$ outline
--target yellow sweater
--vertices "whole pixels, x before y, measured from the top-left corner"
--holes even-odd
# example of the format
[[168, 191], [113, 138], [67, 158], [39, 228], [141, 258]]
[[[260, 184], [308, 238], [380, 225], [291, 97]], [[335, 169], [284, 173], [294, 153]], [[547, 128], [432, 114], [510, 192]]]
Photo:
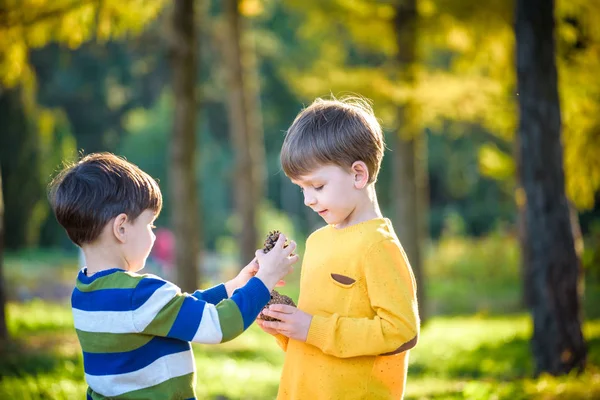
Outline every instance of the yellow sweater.
[[388, 219], [378, 218], [341, 229], [328, 226], [314, 232], [307, 240], [301, 274], [300, 293], [298, 308], [313, 315], [306, 343], [278, 335], [276, 339], [286, 354], [278, 396], [280, 400], [385, 399], [399, 399], [403, 397], [408, 363], [408, 350], [416, 345], [419, 329], [419, 321], [416, 297], [416, 284], [409, 263]]

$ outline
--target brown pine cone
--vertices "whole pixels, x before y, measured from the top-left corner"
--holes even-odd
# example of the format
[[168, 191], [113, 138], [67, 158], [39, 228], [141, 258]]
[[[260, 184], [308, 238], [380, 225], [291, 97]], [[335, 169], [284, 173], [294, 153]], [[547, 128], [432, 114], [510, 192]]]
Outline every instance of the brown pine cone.
[[263, 252], [266, 254], [267, 253], [273, 248], [278, 239], [281, 232], [279, 230], [275, 230], [269, 232], [264, 242]]
[[[271, 299], [263, 309], [267, 309], [271, 304], [284, 304], [296, 307], [296, 305], [293, 300], [289, 297], [281, 294], [274, 289], [271, 293]], [[260, 318], [266, 321], [278, 321], [277, 319], [261, 314]]]
[[[296, 305], [293, 300], [289, 297], [281, 294], [274, 290], [271, 293], [271, 298], [263, 310], [267, 308], [272, 304], [283, 304], [290, 305], [295, 307]], [[268, 253], [274, 246], [278, 239], [281, 232], [277, 230], [273, 230], [275, 231], [270, 231], [265, 240], [263, 250], [264, 253]], [[266, 316], [261, 314], [260, 318], [266, 321], [277, 321], [277, 319]], [[287, 248], [287, 243], [283, 246]]]

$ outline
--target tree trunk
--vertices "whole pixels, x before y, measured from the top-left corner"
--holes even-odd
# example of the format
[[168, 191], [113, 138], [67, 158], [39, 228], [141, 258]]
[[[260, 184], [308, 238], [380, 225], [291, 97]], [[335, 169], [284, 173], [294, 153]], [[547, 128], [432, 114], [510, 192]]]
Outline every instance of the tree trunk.
[[[428, 237], [427, 210], [427, 194], [426, 149], [424, 136], [421, 132], [417, 120], [417, 110], [413, 101], [408, 101], [398, 108], [398, 122], [399, 130], [393, 141], [393, 161], [395, 212], [395, 227], [401, 242], [407, 254], [417, 282], [418, 287], [417, 294], [420, 314], [422, 323], [426, 320], [426, 302], [423, 266], [422, 247]], [[397, 62], [399, 77], [402, 85], [413, 87], [415, 83], [415, 65], [417, 61], [416, 51], [418, 34], [417, 29], [418, 18], [416, 0], [406, 0], [399, 3], [396, 7], [396, 15], [394, 21], [398, 51]]]
[[175, 261], [177, 268], [177, 282], [183, 290], [191, 292], [196, 291], [199, 279], [200, 251], [201, 244], [199, 207], [197, 187], [195, 158], [196, 150], [196, 114], [197, 110], [196, 85], [198, 62], [198, 47], [196, 37], [194, 0], [175, 0], [171, 22], [173, 35], [170, 45], [174, 102], [174, 114], [172, 138], [171, 137], [169, 183], [171, 192], [172, 222], [175, 239]]
[[45, 185], [41, 176], [41, 156], [39, 147], [40, 137], [32, 122], [35, 118], [27, 109], [24, 98], [24, 88], [17, 87], [12, 89], [0, 88], [0, 119], [2, 126], [0, 133], [0, 158], [4, 175], [4, 200], [5, 208], [12, 211], [4, 216], [5, 229], [11, 233], [5, 237], [4, 246], [8, 249], [17, 249], [27, 247], [33, 247], [37, 245], [37, 235], [31, 235], [32, 231], [38, 233], [42, 222], [36, 217], [34, 211], [40, 202], [45, 202]]
[[517, 220], [517, 234], [520, 250], [520, 260], [519, 258], [521, 277], [521, 304], [523, 308], [527, 308], [532, 301], [531, 296], [532, 278], [531, 269], [528, 261], [530, 257], [526, 254], [529, 250], [528, 239], [526, 231], [526, 214], [524, 189], [522, 187], [520, 177], [517, 177], [519, 183], [516, 190]]
[[564, 374], [574, 369], [581, 371], [585, 367], [587, 351], [581, 328], [581, 301], [578, 291], [578, 282], [581, 278], [581, 267], [577, 258], [569, 214], [569, 206], [565, 193], [563, 163], [563, 151], [561, 141], [561, 121], [555, 60], [554, 21], [554, 1], [540, 0], [518, 0], [516, 10], [517, 86], [518, 90], [520, 118], [518, 130], [519, 145], [518, 156], [519, 173], [525, 193], [525, 229], [527, 237], [525, 253], [531, 272], [531, 286], [529, 290], [529, 305], [533, 318], [532, 348], [536, 366], [536, 373], [546, 372], [555, 375]]
[[243, 40], [242, 18], [239, 11], [239, 0], [225, 0], [224, 5], [225, 16], [224, 49], [225, 67], [227, 71], [228, 109], [230, 130], [235, 156], [234, 185], [235, 206], [239, 224], [240, 257], [244, 260], [252, 258], [259, 243], [259, 236], [257, 230], [257, 211], [264, 192], [264, 143], [258, 97], [258, 77], [254, 70], [256, 66], [252, 48]]
[[6, 299], [3, 270], [4, 233], [4, 208], [2, 182], [2, 172], [0, 168], [0, 353], [2, 353], [8, 340], [8, 334], [5, 309], [6, 305]]

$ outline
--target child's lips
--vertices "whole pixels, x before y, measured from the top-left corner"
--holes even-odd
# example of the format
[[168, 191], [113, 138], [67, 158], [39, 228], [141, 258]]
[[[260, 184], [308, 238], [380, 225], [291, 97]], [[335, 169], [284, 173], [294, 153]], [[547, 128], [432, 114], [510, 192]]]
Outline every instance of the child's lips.
[[323, 211], [318, 211], [318, 213], [321, 217], [322, 216], [329, 210], [321, 210]]

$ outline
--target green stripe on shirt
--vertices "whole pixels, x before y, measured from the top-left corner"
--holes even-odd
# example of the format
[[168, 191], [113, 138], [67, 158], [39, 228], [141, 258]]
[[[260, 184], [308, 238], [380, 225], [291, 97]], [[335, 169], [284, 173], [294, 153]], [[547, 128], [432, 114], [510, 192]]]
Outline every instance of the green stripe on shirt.
[[141, 347], [149, 342], [154, 337], [149, 335], [141, 335], [137, 333], [107, 333], [89, 332], [78, 330], [76, 329], [77, 334], [83, 351], [90, 353], [115, 353], [132, 351]]
[[135, 288], [144, 277], [144, 275], [132, 276], [125, 272], [116, 272], [109, 275], [100, 277], [88, 284], [84, 283], [77, 279], [76, 288], [83, 292], [88, 292], [105, 289], [120, 288], [124, 289]]
[[222, 342], [228, 341], [236, 337], [244, 331], [243, 318], [237, 304], [232, 300], [228, 299], [220, 302], [216, 307], [219, 317], [220, 327], [223, 335]]
[[185, 299], [185, 295], [179, 294], [169, 301], [158, 313], [151, 322], [141, 333], [146, 334], [165, 337], [171, 329], [177, 317]]
[[125, 398], [128, 400], [181, 400], [195, 397], [194, 385], [196, 380], [194, 374], [187, 374], [182, 376], [173, 378], [154, 386], [149, 387], [125, 393], [119, 396], [105, 397], [88, 389], [88, 392], [94, 400], [103, 400]]

